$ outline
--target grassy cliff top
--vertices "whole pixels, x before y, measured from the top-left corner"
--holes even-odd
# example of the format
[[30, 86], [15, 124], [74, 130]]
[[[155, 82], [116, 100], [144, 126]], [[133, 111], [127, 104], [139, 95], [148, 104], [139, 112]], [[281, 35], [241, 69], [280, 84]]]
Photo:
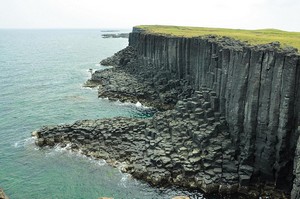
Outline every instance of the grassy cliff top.
[[277, 41], [281, 43], [281, 47], [292, 46], [296, 48], [300, 51], [300, 32], [291, 32], [274, 29], [268, 29], [248, 30], [236, 29], [214, 28], [195, 27], [175, 26], [150, 25], [149, 25], [141, 25], [136, 27], [144, 30], [147, 32], [162, 35], [166, 35], [182, 37], [197, 37], [207, 35], [211, 35], [224, 36], [231, 37], [238, 40], [245, 41], [252, 45], [263, 44], [269, 43]]

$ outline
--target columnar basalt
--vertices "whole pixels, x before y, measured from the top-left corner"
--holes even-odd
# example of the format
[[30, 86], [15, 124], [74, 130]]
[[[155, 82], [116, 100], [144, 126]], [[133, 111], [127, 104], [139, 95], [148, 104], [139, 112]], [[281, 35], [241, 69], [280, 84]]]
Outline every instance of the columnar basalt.
[[166, 110], [173, 109], [177, 101], [188, 98], [193, 94], [194, 90], [187, 80], [181, 79], [176, 79], [176, 77], [172, 77], [168, 71], [155, 66], [152, 63], [144, 64], [144, 60], [137, 56], [136, 49], [128, 45], [128, 47], [118, 52], [113, 56], [101, 61], [101, 65], [114, 66], [114, 68], [110, 69], [95, 71], [90, 80], [86, 84], [86, 86], [92, 85], [93, 86], [99, 86], [99, 91], [98, 93], [99, 97], [106, 97], [112, 100], [117, 100], [131, 102], [133, 103], [140, 102], [148, 106], [154, 107], [159, 110]]
[[164, 70], [168, 70], [179, 78], [187, 79], [196, 90], [204, 85], [215, 91], [217, 96], [220, 100], [219, 112], [225, 117], [228, 123], [230, 135], [235, 147], [239, 173], [246, 171], [251, 177], [252, 182], [263, 181], [272, 183], [280, 188], [290, 189], [293, 181], [293, 170], [294, 154], [299, 133], [297, 129], [300, 123], [299, 115], [300, 109], [299, 93], [300, 87], [300, 59], [295, 50], [283, 50], [278, 47], [278, 43], [274, 43], [257, 46], [250, 46], [241, 42], [226, 38], [217, 38], [213, 36], [198, 38], [183, 38], [148, 34], [139, 29], [134, 29], [130, 36], [129, 45], [135, 47], [139, 56], [147, 62], [151, 62]]
[[292, 198], [297, 199], [300, 193], [299, 172], [300, 164], [298, 139], [300, 131], [300, 100], [300, 68], [300, 57], [293, 48], [282, 50], [276, 42], [264, 45], [254, 46], [228, 38], [211, 36], [192, 38], [166, 36], [147, 33], [140, 29], [134, 28], [129, 38], [129, 47], [102, 61], [102, 65], [113, 65], [113, 69], [95, 72], [89, 82], [93, 85], [99, 85], [99, 97], [108, 97], [109, 99], [135, 102], [139, 101], [165, 111], [159, 112], [151, 119], [116, 118], [109, 119], [79, 121], [71, 125], [65, 125], [53, 127], [45, 127], [34, 133], [38, 138], [36, 144], [40, 146], [53, 146], [58, 143], [69, 146], [71, 150], [81, 150], [84, 154], [113, 162], [117, 161], [126, 163], [124, 170], [137, 178], [145, 180], [155, 185], [170, 184], [202, 189], [207, 192], [241, 192], [256, 197], [266, 190], [270, 194], [274, 188], [290, 192], [292, 189]]
[[175, 109], [157, 113], [152, 119], [142, 119], [124, 118], [120, 117], [111, 119], [89, 120], [79, 121], [71, 125], [63, 125], [52, 127], [45, 127], [33, 133], [37, 138], [36, 143], [39, 147], [48, 146], [52, 146], [59, 144], [64, 147], [68, 145], [69, 149], [81, 152], [86, 155], [104, 159], [113, 165], [117, 162], [124, 162], [123, 171], [130, 173], [135, 177], [149, 182], [154, 185], [177, 185], [192, 188], [199, 188], [206, 192], [216, 192], [216, 191], [228, 193], [236, 192], [238, 188], [238, 182], [237, 163], [234, 159], [234, 149], [229, 138], [228, 127], [224, 119], [219, 113], [214, 111], [217, 105], [214, 101], [215, 97], [215, 93], [204, 88], [202, 91], [197, 91], [193, 97], [177, 103]]

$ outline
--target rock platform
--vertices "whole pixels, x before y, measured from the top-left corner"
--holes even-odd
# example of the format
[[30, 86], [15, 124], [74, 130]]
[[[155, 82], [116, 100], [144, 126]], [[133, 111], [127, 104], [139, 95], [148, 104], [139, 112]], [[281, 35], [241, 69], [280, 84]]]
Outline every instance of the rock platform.
[[159, 69], [154, 67], [150, 64], [145, 65], [140, 61], [136, 55], [135, 49], [131, 47], [127, 47], [114, 55], [113, 56], [101, 61], [101, 64], [107, 66], [113, 66], [113, 68], [95, 71], [91, 79], [86, 82], [85, 86], [89, 86], [94, 87], [98, 86], [99, 88], [98, 97], [107, 98], [111, 100], [119, 100], [122, 102], [130, 102], [135, 103], [139, 102], [147, 106], [150, 106], [162, 111], [173, 109], [179, 99], [185, 99], [191, 96], [194, 91], [187, 81], [181, 79], [177, 80], [171, 77], [167, 71], [161, 71], [156, 73]]
[[175, 109], [163, 112], [156, 113], [154, 117], [149, 119], [142, 119], [118, 117], [110, 119], [88, 120], [78, 121], [71, 125], [63, 125], [52, 127], [44, 127], [32, 134], [37, 137], [36, 144], [41, 147], [48, 146], [52, 147], [59, 143], [62, 147], [68, 145], [72, 151], [80, 151], [85, 155], [103, 159], [112, 164], [124, 163], [123, 171], [131, 174], [135, 177], [151, 183], [153, 185], [175, 185], [193, 188], [199, 188], [208, 193], [216, 191], [229, 193], [237, 191], [238, 185], [238, 178], [233, 148], [229, 139], [228, 128], [224, 119], [217, 113], [213, 111], [215, 105], [212, 101], [214, 93], [204, 89], [201, 91], [196, 92], [192, 98], [177, 103]]
[[[254, 141], [248, 138], [251, 134], [244, 140], [236, 140], [229, 121], [234, 120], [228, 116], [232, 113], [237, 111], [231, 102], [227, 115], [222, 112], [227, 104], [226, 98], [222, 98], [213, 90], [203, 85], [199, 87], [192, 87], [189, 78], [179, 78], [158, 64], [153, 64], [153, 59], [137, 56], [136, 49], [130, 46], [101, 62], [102, 65], [113, 66], [113, 68], [95, 72], [85, 85], [99, 86], [98, 96], [107, 98], [111, 100], [119, 100], [123, 102], [140, 102], [145, 105], [155, 107], [158, 111], [152, 118], [144, 119], [119, 117], [107, 119], [89, 120], [78, 121], [73, 124], [60, 125], [52, 127], [46, 126], [34, 132], [33, 135], [37, 137], [36, 144], [40, 147], [51, 147], [58, 145], [94, 158], [104, 159], [113, 166], [122, 165], [122, 171], [130, 174], [136, 178], [150, 183], [155, 186], [177, 186], [203, 190], [206, 193], [218, 193], [225, 194], [241, 193], [249, 198], [288, 198], [285, 193], [278, 190], [273, 183], [269, 184], [264, 180], [258, 182], [259, 176], [255, 171], [253, 162], [244, 161], [249, 159], [243, 159], [241, 154], [250, 154], [240, 146], [235, 145], [239, 142]], [[238, 97], [239, 103], [245, 103]], [[245, 144], [246, 149], [250, 147]]]
[[[36, 144], [40, 147], [59, 145], [63, 147], [67, 146], [71, 150], [98, 159], [103, 159], [113, 166], [122, 165], [121, 170], [124, 172], [129, 173], [134, 177], [150, 183], [155, 186], [169, 186], [173, 185], [196, 189], [200, 189], [206, 193], [211, 193], [218, 192], [224, 194], [229, 194], [238, 192], [249, 191], [248, 187], [244, 187], [240, 186], [234, 147], [231, 142], [226, 122], [220, 114], [214, 110], [218, 104], [213, 91], [204, 88], [200, 91], [195, 92], [191, 98], [182, 101], [178, 101], [174, 109], [163, 112], [158, 112], [151, 118], [145, 119], [118, 117], [109, 119], [87, 120], [78, 121], [70, 125], [60, 125], [52, 127], [44, 127], [32, 133], [37, 137]], [[246, 185], [250, 178], [249, 172], [253, 168], [244, 168], [243, 181]], [[258, 196], [260, 192], [251, 190], [254, 196]]]

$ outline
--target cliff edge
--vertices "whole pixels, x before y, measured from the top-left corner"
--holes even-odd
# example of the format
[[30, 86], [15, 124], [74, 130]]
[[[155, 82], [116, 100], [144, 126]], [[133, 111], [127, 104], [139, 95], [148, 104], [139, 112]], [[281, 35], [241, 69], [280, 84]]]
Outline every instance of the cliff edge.
[[[144, 26], [134, 27], [129, 36], [129, 47], [102, 61], [102, 65], [113, 65], [115, 68], [95, 72], [90, 81], [95, 85], [99, 85], [99, 97], [108, 97], [109, 99], [135, 102], [139, 101], [154, 106], [163, 111], [155, 114], [153, 118], [143, 120], [124, 118], [79, 121], [71, 125], [63, 125], [50, 128], [46, 126], [33, 134], [38, 137], [37, 146], [53, 146], [59, 143], [64, 146], [70, 145], [71, 150], [81, 150], [84, 154], [114, 162], [124, 162], [127, 166], [123, 169], [137, 178], [142, 179], [156, 185], [176, 185], [200, 189], [206, 192], [234, 193], [238, 192], [255, 197], [271, 194], [280, 190], [291, 194], [293, 199], [297, 199], [300, 194], [300, 157], [300, 140], [298, 140], [300, 131], [300, 57], [295, 47], [283, 47], [278, 42], [256, 45], [226, 37], [213, 35], [181, 36], [150, 31]], [[283, 197], [275, 194], [275, 198]]]
[[[293, 173], [293, 165], [297, 164], [298, 158], [294, 160], [300, 124], [299, 116], [300, 106], [299, 96], [300, 92], [300, 58], [296, 51], [284, 50], [276, 47], [276, 43], [254, 46], [248, 45], [239, 41], [222, 37], [209, 36], [195, 37], [185, 37], [167, 36], [159, 34], [150, 34], [134, 28], [129, 39], [129, 45], [134, 47], [145, 62], [150, 62], [163, 70], [167, 70], [181, 79], [187, 79], [196, 90], [204, 85], [216, 92], [217, 96], [220, 100], [218, 111], [225, 117], [229, 127], [230, 136], [235, 147], [238, 164], [237, 168], [240, 178], [240, 184], [251, 182], [268, 182], [279, 188], [291, 189], [295, 177]], [[245, 176], [250, 179], [245, 182]]]

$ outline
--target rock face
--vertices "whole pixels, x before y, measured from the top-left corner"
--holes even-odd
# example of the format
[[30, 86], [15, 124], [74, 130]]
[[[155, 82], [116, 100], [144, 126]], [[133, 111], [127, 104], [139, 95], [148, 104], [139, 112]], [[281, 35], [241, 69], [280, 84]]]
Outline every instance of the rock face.
[[[300, 139], [298, 139], [297, 147], [296, 149], [294, 161], [294, 173], [295, 177], [292, 191], [291, 195], [292, 197], [290, 198], [298, 199], [296, 198], [300, 198]], [[298, 127], [298, 132], [300, 132], [300, 127]]]
[[274, 194], [274, 189], [292, 191], [292, 198], [298, 198], [300, 194], [300, 157], [300, 139], [297, 144], [300, 131], [300, 100], [300, 68], [300, 56], [291, 48], [281, 50], [276, 43], [257, 46], [251, 46], [236, 40], [211, 36], [199, 38], [183, 38], [150, 34], [134, 28], [129, 38], [129, 47], [102, 61], [100, 64], [114, 66], [114, 68], [95, 72], [90, 81], [92, 85], [99, 85], [99, 97], [107, 97], [114, 100], [141, 102], [165, 111], [156, 113], [152, 119], [117, 118], [79, 121], [71, 125], [62, 125], [54, 127], [45, 127], [33, 133], [37, 138], [36, 144], [41, 147], [59, 144], [93, 157], [105, 159], [112, 164], [124, 162], [123, 171], [130, 173], [135, 177], [149, 182], [154, 185], [176, 185], [200, 189], [208, 193], [215, 192], [228, 193], [239, 192], [255, 197], [273, 194], [273, 198], [283, 198]]
[[[296, 128], [300, 125], [299, 115], [300, 109], [299, 93], [300, 87], [300, 60], [299, 55], [295, 54], [295, 50], [279, 50], [276, 43], [252, 47], [246, 44], [226, 38], [216, 38], [212, 36], [200, 38], [180, 38], [146, 34], [139, 30], [134, 29], [130, 36], [129, 45], [136, 48], [138, 55], [146, 63], [150, 62], [163, 70], [167, 70], [178, 78], [188, 80], [196, 90], [204, 85], [216, 92], [216, 96], [220, 99], [220, 105], [218, 111], [225, 117], [229, 127], [230, 136], [235, 147], [236, 156], [238, 161], [239, 184], [245, 184], [250, 180], [254, 182], [269, 182], [274, 184], [279, 188], [291, 189], [293, 178], [293, 171], [294, 154], [299, 133]], [[251, 179], [244, 180], [244, 175], [251, 176]]]
[[106, 97], [112, 100], [128, 101], [134, 103], [140, 102], [146, 105], [154, 107], [160, 110], [166, 110], [174, 108], [175, 105], [178, 100], [186, 99], [190, 97], [194, 91], [189, 82], [183, 79], [176, 79], [176, 77], [171, 77], [168, 71], [164, 71], [151, 64], [144, 64], [142, 60], [137, 55], [137, 51], [132, 47], [130, 46], [113, 55], [113, 56], [101, 61], [101, 65], [114, 66], [114, 68], [105, 70], [96, 71], [86, 85], [99, 85], [99, 97]]

